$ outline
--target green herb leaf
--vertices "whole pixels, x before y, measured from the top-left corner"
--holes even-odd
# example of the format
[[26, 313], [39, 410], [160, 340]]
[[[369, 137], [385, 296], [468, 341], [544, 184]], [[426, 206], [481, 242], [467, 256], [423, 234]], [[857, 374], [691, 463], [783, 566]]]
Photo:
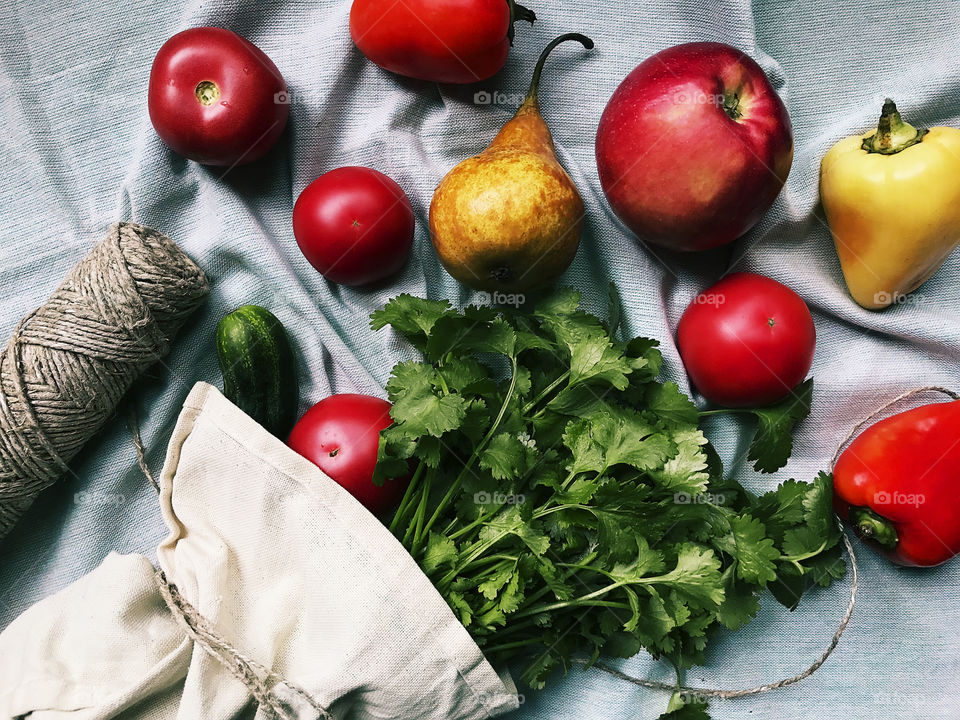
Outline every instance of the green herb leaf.
[[708, 706], [706, 702], [696, 702], [691, 700], [689, 701], [681, 701], [681, 705], [659, 716], [658, 720], [711, 720], [707, 710]]
[[754, 438], [749, 448], [748, 459], [755, 461], [754, 469], [760, 472], [772, 473], [786, 465], [791, 453], [793, 443], [791, 433], [795, 425], [807, 417], [811, 409], [813, 382], [811, 378], [796, 387], [787, 398], [773, 406], [752, 410], [757, 417], [758, 423]]
[[[497, 664], [525, 659], [529, 666], [518, 677], [532, 688], [542, 687], [554, 671], [570, 669], [575, 654], [592, 663], [602, 654], [627, 657], [645, 649], [683, 669], [702, 661], [712, 630], [720, 625], [735, 630], [755, 616], [764, 587], [791, 609], [808, 588], [832, 583], [844, 570], [828, 475], [809, 483], [790, 481], [757, 499], [731, 478], [724, 478], [721, 459], [699, 428], [700, 411], [676, 384], [656, 381], [663, 361], [656, 340], [616, 340], [620, 303], [615, 287], [608, 292], [609, 318], [605, 321], [578, 309], [580, 293], [567, 289], [541, 303], [533, 314], [493, 307], [452, 308], [449, 303], [400, 295], [371, 317], [374, 329], [391, 326], [424, 354], [423, 361], [397, 364], [387, 385], [393, 424], [380, 433], [375, 482], [415, 472], [414, 480], [390, 525], [487, 656]], [[799, 387], [800, 398], [756, 411], [759, 429], [750, 454], [762, 471], [781, 466], [790, 452], [790, 430], [809, 410], [809, 385]], [[703, 720], [707, 708], [675, 698], [666, 716], [678, 720]]]
[[418, 349], [425, 350], [427, 337], [438, 320], [449, 313], [451, 306], [449, 301], [433, 301], [415, 297], [408, 294], [402, 294], [389, 301], [384, 308], [373, 312], [371, 316], [371, 328], [377, 331], [388, 325], [409, 339]]
[[774, 563], [780, 556], [780, 552], [775, 546], [773, 540], [767, 537], [763, 523], [748, 514], [731, 517], [729, 521], [731, 530], [730, 541], [727, 549], [737, 562], [737, 574], [740, 579], [753, 584], [763, 586], [776, 578], [776, 568]]

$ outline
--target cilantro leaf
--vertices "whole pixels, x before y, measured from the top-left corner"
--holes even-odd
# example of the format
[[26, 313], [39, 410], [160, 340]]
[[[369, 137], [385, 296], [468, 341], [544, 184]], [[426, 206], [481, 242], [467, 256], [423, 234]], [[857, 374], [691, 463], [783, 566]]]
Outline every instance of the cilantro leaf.
[[732, 567], [725, 571], [723, 576], [724, 598], [716, 613], [718, 621], [729, 629], [735, 630], [744, 625], [754, 618], [759, 610], [760, 606], [755, 588], [748, 584], [737, 580]]
[[833, 495], [832, 478], [828, 473], [820, 472], [803, 499], [804, 521], [810, 529], [826, 538], [831, 547], [840, 537], [840, 532], [833, 509]]
[[426, 352], [429, 357], [439, 359], [450, 353], [466, 354], [482, 352], [489, 352], [511, 357], [516, 351], [516, 334], [512, 326], [499, 317], [488, 318], [483, 315], [476, 316], [482, 309], [475, 309], [475, 314], [455, 315], [443, 315], [437, 319], [427, 345]]
[[513, 535], [517, 537], [537, 556], [541, 556], [550, 548], [550, 541], [545, 535], [538, 531], [523, 517], [520, 506], [514, 505], [491, 518], [483, 528], [479, 535], [480, 540], [492, 544], [508, 535]]
[[371, 328], [378, 331], [389, 324], [398, 332], [408, 338], [418, 349], [425, 350], [428, 337], [437, 321], [450, 313], [451, 304], [447, 300], [436, 301], [419, 298], [406, 294], [401, 294], [388, 302], [384, 308], [373, 312], [371, 316]]
[[778, 541], [782, 541], [785, 533], [788, 529], [802, 522], [804, 515], [804, 502], [809, 488], [809, 484], [790, 479], [781, 484], [775, 491], [770, 491], [759, 498], [753, 510], [753, 514], [763, 521], [771, 537]]
[[665, 461], [675, 453], [676, 447], [666, 435], [659, 432], [638, 414], [627, 410], [621, 410], [615, 416], [605, 413], [597, 413], [586, 419], [570, 422], [564, 434], [564, 443], [571, 452], [573, 462], [570, 467], [571, 474], [591, 471], [599, 473], [618, 465], [629, 465], [641, 470], [652, 470], [663, 466]]
[[[643, 338], [617, 341], [621, 302], [614, 286], [607, 291], [608, 317], [603, 320], [579, 309], [580, 292], [565, 289], [542, 302], [532, 314], [500, 307], [453, 308], [449, 303], [399, 295], [370, 318], [374, 330], [390, 325], [423, 353], [423, 361], [398, 363], [387, 384], [393, 424], [380, 433], [375, 481], [416, 474], [390, 525], [487, 656], [498, 664], [529, 656], [534, 662], [518, 676], [531, 687], [542, 687], [553, 671], [570, 669], [574, 654], [593, 662], [603, 653], [627, 657], [643, 649], [684, 669], [702, 661], [713, 628], [739, 628], [758, 613], [758, 594], [765, 588], [791, 608], [812, 585], [828, 585], [844, 573], [838, 530], [832, 515], [830, 477], [823, 474], [811, 483], [788, 481], [757, 499], [724, 473], [721, 460], [698, 426], [703, 415], [675, 383], [657, 382], [663, 360], [656, 341]], [[809, 409], [809, 383], [803, 384], [797, 399], [754, 411], [759, 428], [750, 453], [760, 471], [782, 466], [791, 451], [789, 433]], [[678, 720], [704, 720], [706, 706], [674, 698], [665, 716]]]
[[524, 456], [524, 449], [521, 441], [518, 436], [507, 433], [500, 433], [493, 437], [486, 449], [480, 457], [479, 462], [480, 467], [490, 471], [494, 477], [499, 480], [518, 477], [520, 473]]
[[679, 549], [676, 567], [666, 575], [662, 576], [662, 581], [669, 581], [670, 586], [689, 603], [701, 608], [714, 609], [724, 601], [724, 593], [720, 571], [720, 563], [711, 549], [685, 542]]
[[679, 705], [659, 716], [658, 720], [711, 720], [707, 710], [708, 706], [706, 702], [686, 701], [681, 700]]
[[641, 583], [645, 577], [653, 573], [661, 572], [664, 568], [663, 555], [657, 551], [651, 548], [645, 539], [639, 538], [633, 559], [629, 562], [616, 564], [609, 572], [610, 577], [620, 583]]
[[580, 292], [571, 288], [568, 288], [558, 291], [540, 302], [535, 309], [534, 314], [539, 317], [550, 317], [566, 315], [575, 312], [580, 304], [581, 296]]
[[696, 426], [698, 422], [699, 411], [690, 398], [681, 392], [678, 385], [672, 382], [667, 382], [662, 385], [654, 384], [649, 386], [646, 398], [648, 409], [659, 417], [661, 421], [671, 425], [690, 426]]
[[780, 552], [775, 546], [773, 540], [767, 537], [764, 524], [747, 513], [729, 518], [731, 532], [730, 541], [726, 548], [737, 561], [737, 577], [750, 583], [763, 586], [776, 578], [776, 568], [774, 563], [780, 556]]
[[786, 465], [791, 453], [793, 444], [791, 433], [795, 425], [807, 417], [811, 408], [813, 380], [808, 379], [795, 388], [787, 398], [773, 406], [751, 410], [758, 420], [757, 428], [748, 453], [748, 459], [755, 461], [754, 469], [760, 472], [772, 473]]
[[842, 549], [840, 545], [835, 545], [810, 559], [803, 561], [803, 567], [813, 583], [823, 587], [829, 587], [833, 581], [843, 577], [847, 566], [842, 555]]
[[673, 493], [680, 492], [696, 495], [704, 491], [709, 481], [709, 474], [707, 470], [707, 458], [703, 448], [707, 441], [700, 429], [684, 429], [672, 433], [670, 439], [677, 445], [677, 453], [672, 457], [659, 469], [652, 470], [650, 474], [663, 488]]
[[452, 567], [458, 556], [456, 545], [451, 539], [439, 533], [430, 533], [421, 564], [426, 573], [429, 574], [442, 567]]

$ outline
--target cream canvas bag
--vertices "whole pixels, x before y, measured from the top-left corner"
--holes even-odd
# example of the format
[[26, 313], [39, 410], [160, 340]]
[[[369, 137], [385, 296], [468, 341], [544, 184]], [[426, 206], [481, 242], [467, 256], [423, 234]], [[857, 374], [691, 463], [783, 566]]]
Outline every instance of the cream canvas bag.
[[249, 418], [211, 386], [200, 382], [189, 395], [170, 441], [160, 483], [160, 507], [170, 533], [158, 550], [159, 565], [169, 585], [158, 584], [154, 568], [144, 556], [110, 554], [94, 572], [27, 610], [0, 635], [0, 718], [62, 719], [224, 720], [236, 718], [467, 719], [490, 717], [518, 706], [516, 689], [508, 674], [495, 671], [413, 560], [385, 527], [336, 483]]

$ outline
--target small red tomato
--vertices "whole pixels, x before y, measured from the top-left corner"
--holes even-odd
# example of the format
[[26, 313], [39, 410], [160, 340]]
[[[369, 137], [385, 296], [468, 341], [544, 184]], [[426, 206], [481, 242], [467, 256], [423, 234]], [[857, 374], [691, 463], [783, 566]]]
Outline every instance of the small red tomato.
[[535, 21], [534, 12], [509, 0], [353, 0], [350, 15], [350, 30], [353, 41], [365, 56], [379, 66], [394, 73], [427, 81], [449, 83], [473, 83], [489, 78], [503, 67], [508, 56], [513, 36], [513, 23], [518, 20]]
[[315, 464], [375, 515], [381, 515], [396, 505], [406, 490], [409, 478], [388, 479], [381, 487], [372, 482], [378, 455], [379, 433], [391, 424], [390, 403], [377, 397], [355, 394], [337, 394], [322, 400], [305, 413], [292, 430], [287, 443], [289, 447]]
[[815, 346], [815, 326], [808, 307], [794, 291], [771, 278], [749, 273], [735, 273], [727, 276], [695, 298], [682, 316], [678, 329], [678, 350], [693, 384], [709, 400], [721, 406], [734, 407], [764, 406], [782, 399], [805, 378], [812, 364]]
[[177, 153], [204, 165], [227, 166], [249, 163], [263, 156], [276, 142], [284, 130], [289, 115], [289, 98], [283, 77], [272, 61], [257, 47], [242, 37], [228, 30], [214, 27], [199, 27], [180, 32], [172, 37], [161, 47], [154, 60], [149, 81], [148, 106], [151, 122], [162, 141]]
[[293, 212], [293, 231], [299, 247], [310, 264], [332, 282], [353, 286], [362, 285], [386, 278], [395, 273], [405, 264], [412, 246], [415, 227], [415, 218], [409, 199], [397, 183], [382, 173], [366, 167], [342, 167], [322, 175], [305, 188], [297, 200]]

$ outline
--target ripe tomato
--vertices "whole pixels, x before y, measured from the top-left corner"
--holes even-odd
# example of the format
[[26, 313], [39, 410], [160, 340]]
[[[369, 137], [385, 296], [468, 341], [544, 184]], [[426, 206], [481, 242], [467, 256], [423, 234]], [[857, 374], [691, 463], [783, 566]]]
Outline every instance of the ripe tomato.
[[284, 130], [289, 115], [289, 98], [283, 77], [272, 61], [256, 46], [229, 30], [213, 27], [199, 27], [180, 32], [169, 39], [156, 54], [151, 71], [148, 94], [148, 107], [151, 120], [160, 139], [174, 151], [201, 164], [223, 166], [249, 163], [263, 156], [276, 142]]
[[809, 309], [801, 298], [789, 288], [770, 278], [750, 273], [735, 273], [727, 276], [695, 298], [682, 316], [678, 329], [678, 349], [692, 382], [706, 398], [719, 405], [731, 407], [763, 406], [782, 399], [805, 378], [812, 364], [815, 346], [815, 328]]
[[489, 78], [503, 67], [508, 56], [513, 34], [513, 22], [519, 20], [534, 21], [535, 14], [510, 0], [360, 0], [353, 0], [350, 16], [350, 31], [354, 42], [367, 58], [384, 69], [409, 77], [442, 83], [473, 83]]
[[379, 433], [393, 422], [389, 415], [390, 403], [377, 397], [355, 394], [337, 394], [324, 399], [307, 411], [294, 427], [287, 442], [289, 447], [315, 464], [336, 482], [347, 490], [372, 513], [379, 516], [397, 504], [405, 491], [410, 478], [388, 480], [381, 486], [374, 485], [373, 479], [378, 453]]
[[395, 273], [405, 264], [413, 242], [415, 219], [409, 199], [397, 183], [378, 171], [363, 167], [343, 167], [322, 175], [305, 188], [297, 200], [293, 212], [293, 231], [298, 244], [305, 257], [320, 273], [333, 282], [354, 286], [381, 280]]

